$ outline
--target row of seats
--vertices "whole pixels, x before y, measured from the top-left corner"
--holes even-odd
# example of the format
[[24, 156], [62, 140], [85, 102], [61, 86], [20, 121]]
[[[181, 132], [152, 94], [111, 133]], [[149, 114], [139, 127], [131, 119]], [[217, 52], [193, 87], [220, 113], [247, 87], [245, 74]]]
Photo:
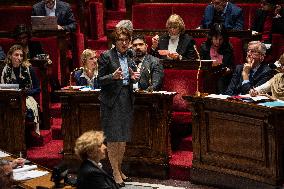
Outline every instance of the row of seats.
[[[176, 14], [180, 15], [183, 19], [185, 23], [187, 29], [194, 29], [200, 26], [203, 15], [205, 9], [208, 4], [204, 3], [137, 3], [132, 6], [132, 17], [133, 25], [135, 29], [165, 29], [165, 24], [168, 18], [172, 14]], [[243, 9], [244, 21], [244, 29], [249, 29], [253, 21], [255, 10], [259, 8], [259, 4], [251, 3], [236, 4]], [[143, 19], [147, 17], [149, 19]]]

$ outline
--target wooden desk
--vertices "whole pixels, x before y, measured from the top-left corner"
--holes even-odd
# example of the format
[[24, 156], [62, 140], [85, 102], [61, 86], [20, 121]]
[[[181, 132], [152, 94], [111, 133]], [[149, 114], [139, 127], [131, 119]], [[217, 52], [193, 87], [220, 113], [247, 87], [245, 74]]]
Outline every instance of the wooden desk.
[[0, 90], [0, 148], [6, 151], [10, 152], [14, 154], [19, 154], [19, 152], [26, 153], [25, 130], [25, 123], [26, 101], [26, 96], [25, 92], [21, 91], [9, 90]]
[[[19, 181], [19, 185], [21, 188], [30, 189], [36, 189], [37, 186], [41, 186], [50, 189], [54, 188], [54, 183], [55, 182], [51, 181], [52, 171], [40, 165], [36, 164], [37, 166], [37, 170], [44, 171], [48, 171], [49, 173], [43, 176], [35, 178], [22, 181]], [[9, 161], [12, 161], [18, 157], [18, 156], [12, 154], [4, 150], [0, 149], [0, 151], [6, 152], [5, 153], [10, 155], [10, 156], [2, 158], [7, 160]], [[70, 186], [66, 186], [64, 187], [65, 189], [70, 188], [75, 188]], [[33, 164], [35, 164], [34, 162]]]
[[193, 116], [193, 164], [191, 174], [191, 181], [193, 182], [224, 187], [234, 188], [267, 189], [276, 188], [282, 185], [284, 179], [283, 176], [284, 124], [283, 120], [284, 112], [284, 108], [270, 108], [248, 103], [225, 100], [212, 99], [202, 97], [184, 96], [192, 108]]
[[[138, 176], [152, 177], [167, 178], [169, 167], [169, 161], [171, 153], [171, 148], [169, 136], [169, 124], [171, 120], [171, 111], [174, 94], [140, 93], [136, 93], [135, 97], [134, 124], [132, 132], [132, 142], [128, 143], [124, 161], [128, 174]], [[64, 158], [66, 159], [74, 157], [74, 148], [75, 140], [84, 132], [92, 129], [95, 130], [101, 130], [100, 123], [100, 103], [98, 99], [99, 92], [61, 91], [55, 91], [61, 97], [62, 107], [62, 129], [64, 140]]]
[[[30, 60], [31, 63], [34, 68], [38, 68], [39, 70], [41, 79], [39, 78], [41, 86], [40, 86], [42, 97], [39, 103], [41, 107], [42, 117], [40, 128], [43, 129], [50, 129], [50, 106], [49, 108], [50, 100], [50, 94], [48, 89], [49, 81], [48, 69], [50, 66], [47, 61], [48, 60]], [[0, 60], [0, 76], [1, 76], [3, 68], [4, 68], [5, 64], [3, 60]]]

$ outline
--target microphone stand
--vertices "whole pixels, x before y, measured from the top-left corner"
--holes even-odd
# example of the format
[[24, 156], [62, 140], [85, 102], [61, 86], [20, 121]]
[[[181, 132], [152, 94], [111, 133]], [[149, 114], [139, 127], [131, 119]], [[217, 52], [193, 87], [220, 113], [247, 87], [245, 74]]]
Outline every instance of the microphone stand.
[[196, 75], [197, 80], [196, 83], [197, 81], [196, 86], [196, 90], [195, 95], [197, 96], [201, 96], [201, 94], [199, 90], [199, 76], [202, 65], [202, 63], [199, 52], [197, 50], [196, 45], [194, 45], [194, 49], [196, 53], [199, 60], [199, 66], [197, 72], [197, 77]]

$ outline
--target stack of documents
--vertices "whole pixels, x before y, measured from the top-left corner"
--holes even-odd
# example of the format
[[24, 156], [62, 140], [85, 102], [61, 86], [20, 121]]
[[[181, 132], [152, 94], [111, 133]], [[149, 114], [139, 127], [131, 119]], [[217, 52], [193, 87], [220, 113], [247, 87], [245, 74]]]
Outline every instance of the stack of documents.
[[44, 171], [34, 170], [37, 169], [37, 165], [24, 165], [23, 167], [15, 169], [13, 169], [13, 175], [14, 179], [18, 181], [30, 179], [42, 176], [48, 174], [48, 171]]

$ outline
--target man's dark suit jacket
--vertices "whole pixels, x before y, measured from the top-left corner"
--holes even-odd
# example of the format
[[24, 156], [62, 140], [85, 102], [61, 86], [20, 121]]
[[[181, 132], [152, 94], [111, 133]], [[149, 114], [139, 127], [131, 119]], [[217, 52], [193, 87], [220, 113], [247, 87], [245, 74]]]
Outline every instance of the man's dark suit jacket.
[[[255, 14], [254, 21], [251, 30], [259, 32], [263, 32], [263, 29], [265, 21], [267, 14], [267, 12], [261, 9], [258, 9]], [[284, 9], [282, 8], [280, 12], [281, 17], [279, 18], [273, 18], [272, 23], [272, 33], [277, 33], [284, 34]]]
[[262, 63], [255, 73], [253, 75], [249, 82], [242, 85], [243, 79], [242, 77], [243, 65], [238, 65], [235, 70], [231, 81], [226, 92], [224, 93], [227, 95], [231, 95], [248, 94], [251, 88], [259, 86], [263, 84], [273, 77], [273, 76], [275, 72], [266, 64], [264, 64]]
[[87, 160], [83, 161], [78, 172], [77, 183], [77, 189], [118, 189], [118, 188], [113, 178], [102, 169], [93, 164], [91, 161]]
[[[56, 5], [55, 14], [57, 18], [57, 23], [64, 28], [64, 30], [71, 32], [76, 30], [76, 22], [73, 13], [69, 4], [65, 2], [59, 1], [61, 0], [56, 0]], [[46, 16], [45, 4], [44, 1], [42, 1], [34, 5], [33, 6], [32, 11], [32, 15], [35, 16]]]
[[[226, 29], [232, 29], [239, 30], [243, 30], [244, 24], [244, 19], [242, 9], [235, 5], [230, 2], [228, 2], [227, 8], [224, 17], [224, 23], [223, 23]], [[213, 5], [211, 4], [209, 4], [206, 8], [204, 14], [201, 27], [204, 29], [209, 29], [213, 23], [214, 13], [215, 10]]]
[[[158, 59], [152, 55], [146, 54], [143, 60], [142, 65], [140, 72], [140, 78], [138, 82], [139, 89], [145, 90], [150, 86], [152, 86], [154, 91], [162, 89], [161, 88], [164, 74], [163, 72], [163, 68], [162, 64], [160, 64]], [[149, 83], [149, 82], [151, 78], [151, 83]]]
[[[110, 107], [112, 107], [121, 90], [123, 86], [123, 80], [117, 79], [119, 80], [116, 80], [112, 79], [112, 75], [120, 66], [120, 64], [116, 48], [113, 48], [103, 53], [98, 60], [99, 68], [98, 77], [101, 88], [99, 99], [100, 101]], [[126, 54], [127, 58], [128, 67], [132, 68], [133, 71], [136, 71], [136, 67], [134, 62], [131, 56], [132, 56], [132, 52], [128, 51]], [[129, 83], [131, 92], [133, 90], [133, 86], [131, 85], [136, 81], [134, 81], [129, 78]], [[133, 93], [131, 93], [131, 97], [134, 102], [134, 97]], [[130, 77], [130, 73], [129, 76]]]
[[[194, 48], [195, 42], [193, 38], [187, 34], [182, 34], [179, 36], [179, 40], [176, 52], [180, 55], [181, 55], [183, 60], [195, 60], [195, 53]], [[168, 50], [168, 48], [170, 37], [167, 33], [166, 35], [164, 35], [160, 36], [158, 46], [156, 50], [151, 49], [150, 54], [157, 57], [162, 59], [166, 59], [166, 56], [160, 56], [158, 52], [158, 50]]]

